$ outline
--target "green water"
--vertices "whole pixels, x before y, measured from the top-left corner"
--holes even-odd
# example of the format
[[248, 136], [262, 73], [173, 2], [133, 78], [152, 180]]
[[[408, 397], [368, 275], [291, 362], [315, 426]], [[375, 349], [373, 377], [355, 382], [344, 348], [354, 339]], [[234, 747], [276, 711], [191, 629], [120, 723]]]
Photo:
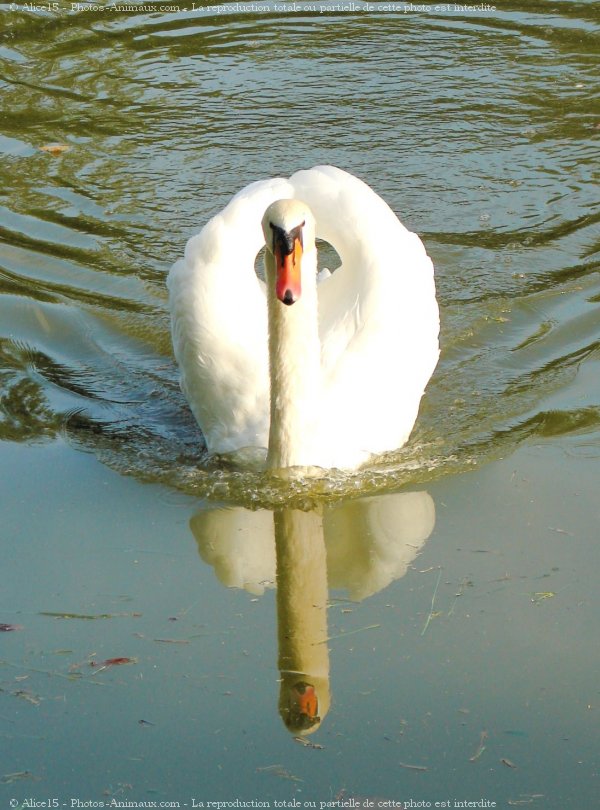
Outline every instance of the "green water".
[[[498, 2], [496, 10], [420, 11], [354, 3], [355, 11], [316, 10], [242, 11], [247, 4], [116, 11], [1, 3], [0, 396], [1, 622], [23, 628], [0, 634], [0, 804], [18, 807], [26, 800], [161, 801], [291, 800], [320, 802], [355, 797], [438, 802], [478, 801], [578, 810], [597, 807], [599, 768], [598, 500], [600, 440], [598, 210], [597, 8], [593, 2]], [[434, 261], [442, 319], [442, 355], [410, 444], [359, 473], [282, 486], [261, 475], [227, 469], [203, 458], [202, 440], [178, 388], [168, 329], [164, 276], [191, 234], [247, 182], [328, 161], [363, 177], [422, 238]], [[316, 508], [312, 530], [326, 547], [328, 584], [319, 552], [301, 569], [314, 593], [306, 604], [285, 584], [276, 600], [273, 509]], [[302, 631], [319, 672], [320, 726], [300, 743], [282, 723], [280, 673], [291, 659], [284, 639]], [[91, 666], [118, 657], [133, 659], [127, 666]], [[69, 147], [56, 156], [40, 149], [54, 142]], [[330, 607], [308, 618], [328, 594]]]

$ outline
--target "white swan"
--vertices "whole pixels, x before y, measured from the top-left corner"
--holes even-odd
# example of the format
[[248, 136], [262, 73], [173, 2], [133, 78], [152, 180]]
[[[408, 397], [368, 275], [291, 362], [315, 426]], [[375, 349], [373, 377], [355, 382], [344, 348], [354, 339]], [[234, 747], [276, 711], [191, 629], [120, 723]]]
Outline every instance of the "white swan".
[[[181, 372], [182, 387], [212, 453], [229, 453], [247, 448], [268, 448], [268, 466], [276, 469], [296, 466], [355, 469], [375, 454], [401, 447], [407, 440], [415, 422], [424, 389], [437, 363], [439, 322], [432, 264], [418, 236], [408, 231], [382, 199], [362, 181], [330, 165], [296, 172], [289, 180], [278, 178], [256, 182], [243, 189], [187, 243], [185, 257], [173, 266], [168, 279], [174, 350]], [[341, 266], [317, 285], [316, 236], [332, 244], [341, 258]], [[254, 273], [255, 256], [265, 243], [266, 285]]]

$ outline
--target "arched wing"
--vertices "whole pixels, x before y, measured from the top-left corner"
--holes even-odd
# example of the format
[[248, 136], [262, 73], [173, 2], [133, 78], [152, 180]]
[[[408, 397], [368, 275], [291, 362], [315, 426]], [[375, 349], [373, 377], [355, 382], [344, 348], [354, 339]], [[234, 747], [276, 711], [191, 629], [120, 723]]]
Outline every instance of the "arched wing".
[[432, 264], [419, 237], [406, 229], [385, 202], [366, 183], [333, 167], [318, 167], [292, 176], [296, 195], [306, 199], [317, 219], [317, 235], [331, 243], [342, 259], [342, 266], [319, 285], [319, 313], [322, 353], [323, 384], [322, 409], [323, 439], [340, 448], [344, 442], [367, 455], [395, 448], [406, 442], [416, 418], [421, 397], [438, 359], [439, 314], [435, 294]]
[[293, 191], [288, 181], [276, 178], [254, 183], [245, 188], [187, 244], [184, 258], [173, 266], [168, 279], [174, 351], [181, 371], [181, 384], [211, 452], [230, 452], [246, 446], [266, 446], [268, 439], [269, 396], [266, 303], [264, 285], [254, 273], [255, 256], [264, 243], [260, 221], [267, 206], [276, 199], [292, 196]]

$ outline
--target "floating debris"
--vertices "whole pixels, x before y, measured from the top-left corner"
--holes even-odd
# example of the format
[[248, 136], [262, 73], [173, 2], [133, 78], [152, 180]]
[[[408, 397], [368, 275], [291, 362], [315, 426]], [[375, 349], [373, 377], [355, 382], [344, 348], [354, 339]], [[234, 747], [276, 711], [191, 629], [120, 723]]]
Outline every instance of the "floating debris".
[[67, 619], [91, 620], [121, 618], [124, 617], [132, 617], [139, 618], [142, 614], [137, 612], [117, 613], [93, 614], [84, 614], [69, 612], [40, 611], [38, 615], [41, 615], [56, 618]]
[[537, 592], [533, 594], [531, 601], [536, 604], [542, 601], [556, 596], [556, 592], [552, 592]]
[[0, 783], [5, 784], [11, 784], [18, 781], [28, 779], [37, 779], [31, 772], [27, 771], [20, 771], [7, 774], [0, 777]]
[[404, 807], [404, 804], [395, 800], [391, 800], [387, 798], [371, 796], [367, 797], [348, 793], [344, 787], [334, 796], [334, 802], [326, 803], [322, 804], [337, 807], [352, 807], [356, 808], [363, 807], [369, 808], [374, 807], [396, 807], [400, 806]]
[[70, 145], [59, 143], [51, 143], [39, 147], [40, 151], [45, 152], [53, 156], [58, 156], [71, 149]]
[[350, 636], [363, 631], [374, 629], [381, 627], [381, 624], [374, 624], [359, 628], [331, 636], [314, 644], [321, 644], [326, 643], [332, 640], [343, 638]]
[[282, 765], [278, 764], [274, 764], [269, 766], [257, 767], [257, 772], [266, 772], [271, 773], [283, 779], [300, 782], [304, 781], [304, 780], [285, 769]]
[[101, 662], [97, 662], [93, 660], [89, 662], [91, 667], [99, 669], [104, 669], [110, 667], [137, 663], [137, 658], [121, 657], [114, 657], [105, 660]]
[[438, 589], [440, 582], [442, 573], [442, 569], [440, 568], [437, 580], [432, 597], [430, 611], [424, 626], [421, 632], [421, 636], [424, 636], [432, 619], [441, 614], [439, 613], [434, 613], [434, 610], [433, 610]]
[[296, 736], [292, 739], [298, 743], [306, 747], [314, 749], [323, 750], [324, 746], [320, 744], [315, 743], [305, 738]]
[[419, 765], [403, 763], [404, 762], [399, 762], [400, 767], [411, 770], [420, 771], [427, 771], [429, 767]]
[[191, 640], [187, 639], [182, 639], [160, 638], [156, 638], [152, 640], [158, 643], [181, 644], [189, 644]]
[[67, 674], [54, 670], [50, 670], [42, 668], [28, 666], [20, 663], [16, 663], [5, 660], [0, 660], [0, 667], [5, 666], [15, 669], [38, 673], [54, 677], [62, 678], [71, 681], [78, 679], [84, 682], [102, 686], [106, 685], [105, 683], [89, 678], [82, 679], [80, 674], [72, 672], [73, 667], [81, 665], [71, 665], [69, 672], [71, 674]]
[[42, 699], [37, 695], [29, 691], [25, 690], [18, 690], [11, 693], [14, 696], [24, 700], [32, 705], [36, 706], [40, 704]]
[[485, 741], [489, 735], [485, 730], [481, 732], [480, 737], [479, 744], [477, 749], [473, 756], [469, 758], [469, 762], [474, 762], [478, 760], [485, 750], [486, 746], [485, 745]]

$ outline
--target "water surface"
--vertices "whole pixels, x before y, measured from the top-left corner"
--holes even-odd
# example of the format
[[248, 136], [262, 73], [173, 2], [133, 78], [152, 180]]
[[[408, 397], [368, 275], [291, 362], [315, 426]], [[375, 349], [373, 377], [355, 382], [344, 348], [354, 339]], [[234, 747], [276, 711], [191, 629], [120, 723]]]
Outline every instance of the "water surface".
[[[297, 10], [245, 13], [239, 4], [174, 11], [78, 11], [3, 4], [0, 241], [0, 422], [5, 580], [0, 596], [0, 621], [25, 627], [0, 635], [0, 733], [5, 743], [5, 797], [44, 796], [173, 800], [245, 798], [326, 800], [352, 795], [414, 800], [479, 799], [552, 808], [592, 808], [597, 796], [598, 617], [597, 490], [600, 417], [597, 151], [597, 12], [593, 2], [505, 2], [493, 12], [373, 11]], [[442, 319], [442, 355], [410, 444], [360, 472], [289, 486], [205, 461], [202, 438], [179, 391], [169, 340], [165, 275], [191, 235], [247, 182], [328, 161], [364, 178], [423, 239], [434, 261]], [[331, 605], [327, 611], [327, 711], [315, 733], [296, 743], [280, 719], [281, 610], [272, 589], [275, 567], [273, 509], [316, 508], [326, 550]], [[90, 664], [128, 656], [137, 663], [101, 669]], [[51, 144], [69, 147], [58, 154], [40, 149]]]

